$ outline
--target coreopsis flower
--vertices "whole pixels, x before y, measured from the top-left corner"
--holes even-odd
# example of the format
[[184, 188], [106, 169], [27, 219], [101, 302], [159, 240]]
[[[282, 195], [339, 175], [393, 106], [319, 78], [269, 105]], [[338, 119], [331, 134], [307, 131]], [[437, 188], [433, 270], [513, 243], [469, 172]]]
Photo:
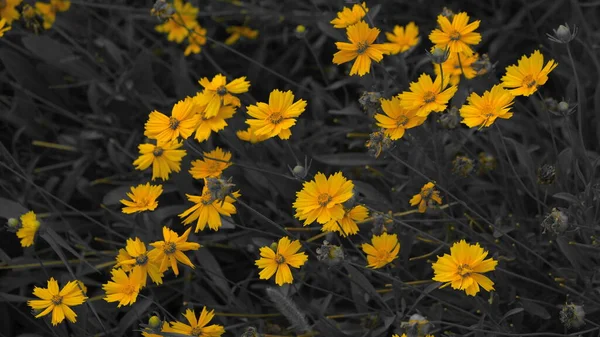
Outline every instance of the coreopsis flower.
[[171, 327], [165, 330], [167, 332], [172, 332], [186, 336], [209, 337], [220, 337], [225, 331], [223, 326], [215, 324], [207, 325], [214, 317], [214, 310], [208, 311], [205, 306], [197, 320], [193, 309], [187, 309], [184, 315], [189, 324], [189, 325], [178, 321], [170, 322]]
[[175, 232], [165, 226], [163, 228], [163, 236], [164, 240], [151, 243], [150, 245], [154, 247], [148, 254], [149, 259], [160, 264], [159, 271], [164, 272], [170, 267], [172, 268], [175, 275], [179, 274], [177, 262], [178, 261], [192, 268], [196, 268], [193, 264], [183, 252], [191, 250], [197, 250], [201, 247], [200, 244], [193, 242], [186, 242], [191, 231], [191, 227], [180, 236]]
[[269, 138], [277, 136], [281, 139], [286, 140], [291, 136], [291, 132], [290, 128], [296, 123], [296, 118], [300, 116], [306, 108], [307, 102], [301, 98], [294, 103], [294, 95], [291, 90], [285, 92], [275, 89], [270, 93], [268, 103], [259, 102], [255, 105], [251, 105], [247, 107], [247, 112], [253, 119], [249, 118], [246, 121], [257, 135], [265, 135]]
[[396, 54], [405, 52], [409, 50], [418, 44], [420, 39], [418, 26], [413, 22], [409, 22], [405, 27], [397, 25], [394, 28], [392, 33], [388, 32], [385, 33], [388, 41], [390, 41], [390, 50], [391, 54]]
[[145, 287], [147, 283], [147, 276], [149, 276], [155, 284], [162, 284], [163, 273], [159, 271], [159, 266], [149, 258], [145, 243], [136, 237], [135, 239], [127, 238], [125, 253], [128, 259], [123, 255], [117, 260], [119, 260], [115, 267], [130, 266], [124, 271], [139, 269], [141, 270], [140, 286]]
[[443, 49], [448, 48], [450, 53], [455, 53], [472, 52], [471, 46], [479, 44], [481, 40], [481, 34], [474, 31], [480, 26], [480, 21], [478, 20], [469, 23], [469, 17], [466, 12], [461, 12], [452, 16], [452, 23], [445, 15], [438, 15], [437, 21], [439, 28], [435, 29], [430, 33], [429, 38], [436, 47]]
[[433, 206], [434, 202], [440, 205], [443, 203], [440, 196], [440, 192], [435, 189], [435, 184], [432, 182], [427, 182], [421, 189], [420, 193], [413, 196], [409, 201], [411, 206], [418, 206], [418, 210], [420, 213], [424, 213], [428, 207]]
[[205, 45], [207, 40], [206, 37], [207, 30], [198, 24], [197, 23], [191, 33], [187, 37], [187, 46], [184, 52], [185, 57], [191, 54], [197, 54], [201, 52], [201, 48]]
[[166, 143], [159, 143], [158, 145], [150, 144], [140, 144], [138, 147], [140, 155], [133, 163], [133, 164], [137, 170], [144, 170], [151, 166], [152, 166], [152, 180], [159, 178], [164, 180], [168, 180], [170, 172], [180, 172], [180, 165], [182, 158], [186, 155], [186, 151], [182, 149], [179, 149], [183, 144], [175, 139], [174, 141]]
[[227, 82], [226, 77], [221, 74], [217, 74], [210, 82], [208, 78], [202, 78], [198, 83], [204, 88], [203, 95], [198, 96], [199, 103], [202, 105], [207, 105], [204, 118], [210, 118], [216, 116], [223, 105], [231, 105], [235, 107], [240, 107], [241, 103], [238, 97], [233, 95], [247, 92], [250, 86], [250, 82], [246, 80], [245, 76], [235, 79], [228, 83]]
[[35, 6], [36, 10], [43, 19], [43, 27], [46, 29], [50, 29], [53, 25], [56, 19], [56, 14], [59, 12], [63, 12], [69, 9], [71, 4], [70, 0], [50, 0], [50, 3], [35, 2]]
[[239, 139], [249, 142], [253, 144], [264, 141], [267, 139], [269, 139], [268, 134], [265, 134], [257, 135], [255, 131], [257, 129], [255, 128], [250, 127], [246, 130], [240, 130], [236, 132], [236, 136], [237, 135]]
[[148, 211], [154, 211], [158, 205], [157, 198], [162, 194], [163, 190], [162, 185], [152, 185], [145, 183], [131, 188], [131, 192], [126, 193], [131, 200], [121, 199], [120, 202], [126, 207], [123, 207], [122, 212], [126, 214], [130, 214], [138, 212]]
[[516, 65], [511, 65], [506, 68], [506, 73], [501, 79], [503, 87], [509, 90], [512, 95], [517, 96], [521, 95], [525, 96], [529, 96], [535, 92], [539, 86], [544, 85], [548, 79], [548, 75], [558, 64], [554, 60], [550, 60], [544, 67], [544, 60], [543, 56], [539, 50], [535, 50], [530, 57], [523, 55]]
[[336, 18], [329, 22], [336, 28], [345, 28], [355, 24], [362, 20], [362, 19], [366, 14], [369, 10], [367, 7], [365, 1], [361, 4], [354, 4], [352, 8], [344, 7], [342, 11], [337, 13], [337, 18]]
[[274, 248], [266, 246], [260, 248], [260, 254], [261, 258], [255, 261], [255, 265], [260, 269], [262, 269], [259, 274], [260, 279], [268, 280], [275, 274], [275, 283], [280, 286], [287, 283], [291, 284], [293, 282], [293, 278], [290, 267], [299, 268], [304, 265], [308, 258], [308, 256], [303, 252], [297, 253], [301, 246], [300, 242], [297, 240], [292, 241], [287, 237], [282, 237], [278, 242]]
[[349, 235], [353, 235], [358, 233], [359, 229], [356, 221], [361, 221], [367, 218], [369, 213], [367, 208], [362, 205], [356, 205], [355, 207], [348, 209], [344, 209], [344, 216], [340, 219], [336, 220], [332, 220], [323, 225], [322, 231], [326, 231], [337, 232], [344, 237], [346, 237]]
[[345, 213], [342, 203], [353, 197], [353, 191], [354, 185], [352, 181], [347, 179], [340, 172], [330, 175], [328, 179], [324, 174], [319, 172], [312, 181], [304, 182], [302, 190], [296, 193], [297, 198], [293, 205], [296, 211], [295, 217], [300, 220], [304, 220], [304, 226], [308, 225], [316, 221], [321, 224], [325, 224], [332, 220], [338, 220], [343, 218]]
[[172, 4], [174, 12], [170, 18], [163, 23], [155, 27], [156, 32], [167, 33], [167, 37], [168, 41], [173, 41], [180, 44], [189, 34], [189, 30], [194, 30], [198, 23], [196, 19], [199, 9], [195, 7], [190, 3], [182, 0], [174, 0]]
[[30, 211], [20, 216], [20, 226], [16, 232], [16, 236], [21, 240], [20, 242], [22, 247], [27, 247], [32, 246], [34, 242], [35, 236], [40, 226], [40, 223], [37, 219], [37, 215], [32, 211]]
[[236, 43], [240, 38], [244, 38], [253, 40], [257, 38], [259, 31], [246, 26], [231, 26], [226, 28], [227, 33], [231, 34], [225, 41], [225, 45], [232, 45]]
[[361, 247], [367, 256], [368, 267], [376, 269], [381, 268], [390, 263], [395, 259], [396, 259], [400, 250], [400, 245], [396, 234], [389, 234], [385, 232], [378, 236], [374, 235], [371, 240], [371, 244], [367, 243], [363, 243]]
[[[236, 201], [232, 196], [226, 196], [222, 199], [216, 198], [205, 183], [201, 196], [186, 194], [189, 201], [195, 203], [194, 205], [179, 215], [180, 218], [185, 218], [182, 224], [187, 225], [196, 221], [196, 226], [195, 233], [205, 229], [206, 225], [211, 229], [215, 231], [219, 230], [222, 224], [221, 215], [229, 217], [237, 212], [236, 207], [232, 204]], [[238, 192], [233, 192], [233, 197], [238, 198], [242, 195]]]
[[444, 81], [449, 81], [450, 85], [458, 85], [463, 74], [466, 79], [471, 79], [478, 75], [478, 72], [473, 68], [473, 64], [478, 61], [479, 55], [475, 53], [450, 53], [447, 60], [441, 64], [442, 70], [438, 64], [433, 66], [436, 76], [440, 76], [443, 72]]
[[21, 4], [22, 0], [2, 0], [0, 3], [0, 18], [5, 19], [7, 24], [11, 25], [13, 21], [19, 19], [20, 15], [16, 7]]
[[139, 292], [142, 287], [142, 269], [138, 268], [133, 268], [129, 275], [121, 268], [111, 270], [112, 280], [101, 286], [107, 295], [103, 298], [107, 302], [119, 302], [118, 307], [125, 305], [131, 305], [136, 302]]
[[210, 177], [219, 178], [225, 169], [232, 165], [231, 161], [231, 153], [220, 148], [216, 147], [213, 151], [207, 152], [203, 152], [203, 160], [198, 159], [191, 162], [190, 174], [196, 179], [202, 179]]
[[145, 124], [145, 130], [144, 135], [151, 139], [155, 139], [160, 143], [170, 142], [179, 138], [187, 139], [195, 130], [200, 118], [196, 113], [195, 108], [195, 103], [192, 97], [187, 97], [172, 106], [171, 116], [168, 116], [156, 110], [151, 112], [148, 120]]
[[366, 22], [361, 21], [346, 28], [347, 37], [350, 43], [344, 42], [335, 42], [339, 51], [333, 55], [333, 63], [337, 64], [341, 64], [355, 60], [351, 69], [350, 75], [358, 74], [360, 77], [370, 72], [371, 61], [379, 62], [383, 59], [383, 55], [391, 51], [391, 47], [386, 44], [374, 44], [380, 32], [378, 28], [370, 28]]
[[10, 31], [12, 27], [11, 26], [7, 26], [7, 21], [5, 18], [1, 18], [0, 21], [0, 37], [3, 37], [5, 32]]
[[485, 259], [488, 254], [478, 243], [471, 245], [462, 240], [454, 243], [450, 249], [450, 255], [445, 254], [441, 258], [439, 255], [437, 261], [431, 264], [435, 274], [432, 280], [445, 283], [442, 287], [450, 285], [453, 289], [464, 290], [467, 295], [474, 296], [480, 291], [480, 286], [489, 292], [494, 289], [494, 282], [482, 274], [486, 272], [495, 270], [496, 266], [498, 262], [492, 258]]
[[67, 318], [70, 322], [75, 323], [77, 315], [70, 307], [83, 304], [87, 298], [79, 287], [77, 281], [70, 281], [60, 290], [58, 283], [54, 278], [50, 278], [47, 282], [47, 288], [34, 287], [33, 294], [41, 300], [29, 300], [28, 305], [34, 310], [41, 311], [34, 318], [38, 318], [46, 315], [52, 312], [52, 325], [57, 325]]
[[228, 125], [226, 120], [232, 118], [236, 111], [235, 107], [231, 105], [222, 105], [216, 115], [212, 117], [207, 117], [206, 108], [209, 100], [205, 97], [212, 94], [203, 92], [197, 94], [194, 98], [196, 105], [196, 113], [200, 116], [198, 124], [196, 129], [194, 138], [200, 142], [207, 140], [213, 132], [218, 132], [224, 129]]
[[385, 114], [375, 114], [374, 117], [377, 121], [377, 125], [384, 129], [385, 133], [393, 140], [396, 140], [402, 138], [406, 130], [423, 124], [427, 117], [417, 116], [418, 109], [408, 110], [402, 107], [400, 99], [394, 96], [391, 100], [381, 99], [381, 106]]
[[448, 80], [445, 80], [442, 88], [442, 77], [438, 76], [436, 78], [433, 82], [430, 76], [426, 74], [421, 74], [417, 82], [410, 82], [410, 91], [405, 91], [399, 95], [401, 102], [400, 104], [406, 109], [411, 110], [417, 110], [416, 116], [426, 117], [431, 112], [441, 112], [445, 110], [449, 101], [454, 95], [458, 89], [457, 86], [451, 85]]
[[514, 96], [500, 85], [494, 85], [491, 90], [485, 91], [481, 97], [474, 91], [467, 99], [468, 103], [464, 105], [460, 108], [460, 114], [463, 119], [462, 123], [466, 124], [469, 127], [488, 127], [492, 125], [497, 118], [508, 119], [514, 114], [510, 112], [511, 106], [514, 102]]

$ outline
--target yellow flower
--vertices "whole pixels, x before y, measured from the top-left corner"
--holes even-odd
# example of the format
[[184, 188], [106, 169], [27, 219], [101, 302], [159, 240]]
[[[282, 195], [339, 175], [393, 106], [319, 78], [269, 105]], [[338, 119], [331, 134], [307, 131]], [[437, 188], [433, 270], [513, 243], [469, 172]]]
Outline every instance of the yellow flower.
[[148, 211], [154, 211], [158, 205], [157, 198], [162, 194], [163, 190], [162, 185], [151, 185], [148, 183], [144, 184], [141, 184], [135, 187], [131, 187], [131, 192], [127, 192], [127, 196], [132, 200], [123, 199], [119, 201], [127, 207], [123, 207], [122, 212], [126, 214], [130, 214], [138, 212]]
[[250, 82], [246, 81], [246, 77], [240, 77], [228, 83], [227, 84], [226, 77], [218, 73], [210, 82], [207, 77], [200, 79], [199, 84], [204, 88], [203, 95], [198, 96], [199, 103], [202, 105], [207, 105], [204, 118], [210, 118], [216, 116], [223, 105], [231, 105], [238, 108], [241, 104], [239, 98], [233, 95], [247, 92], [250, 86]]
[[387, 40], [391, 42], [390, 44], [391, 50], [391, 54], [395, 54], [402, 53], [410, 49], [415, 46], [419, 43], [419, 30], [414, 22], [410, 22], [406, 27], [404, 27], [397, 25], [393, 28], [393, 33], [386, 33]]
[[160, 264], [159, 271], [163, 272], [167, 270], [169, 266], [172, 268], [175, 275], [179, 274], [177, 262], [178, 261], [192, 268], [195, 268], [193, 264], [183, 252], [190, 250], [196, 250], [201, 247], [198, 243], [192, 242], [186, 242], [192, 228], [187, 229], [181, 237], [175, 232], [164, 226], [163, 229], [163, 233], [164, 241], [157, 241], [150, 244], [154, 248], [147, 254], [151, 261], [155, 261]]
[[159, 271], [159, 266], [148, 257], [146, 246], [137, 236], [135, 239], [128, 238], [127, 240], [125, 252], [129, 258], [127, 259], [122, 259], [124, 256], [120, 254], [121, 257], [115, 267], [121, 267], [128, 266], [127, 270], [124, 271], [140, 269], [141, 273], [140, 286], [145, 287], [147, 283], [147, 276], [149, 275], [153, 282], [157, 284], [162, 284], [163, 273]]
[[53, 25], [55, 21], [57, 12], [63, 12], [69, 9], [71, 4], [70, 0], [51, 0], [51, 3], [46, 3], [36, 2], [35, 5], [37, 11], [43, 19], [43, 27], [46, 29], [50, 29]]
[[259, 31], [246, 26], [231, 26], [226, 29], [227, 33], [232, 34], [226, 39], [225, 44], [232, 45], [238, 41], [242, 37], [249, 39], [256, 39], [259, 33]]
[[337, 232], [344, 237], [346, 237], [349, 235], [353, 235], [358, 233], [359, 229], [356, 221], [361, 221], [367, 218], [369, 213], [367, 208], [362, 205], [358, 205], [350, 209], [345, 209], [343, 218], [336, 220], [332, 220], [323, 225], [322, 231], [328, 231]]
[[361, 247], [367, 256], [368, 267], [376, 269], [381, 268], [396, 259], [400, 250], [400, 243], [398, 242], [397, 235], [384, 232], [381, 236], [374, 235], [371, 240], [371, 244], [363, 243]]
[[427, 182], [421, 189], [420, 193], [413, 196], [409, 201], [411, 206], [415, 206], [418, 205], [418, 212], [423, 213], [426, 211], [427, 207], [432, 206], [434, 202], [440, 205], [443, 203], [440, 196], [440, 192], [436, 190], [433, 182]]
[[[479, 57], [478, 53], [472, 53], [452, 53], [448, 55], [448, 59], [442, 64], [442, 70], [444, 77], [444, 81], [449, 81], [450, 85], [458, 85], [463, 74], [466, 79], [471, 79], [478, 75], [477, 71], [473, 67], [474, 63], [478, 61]], [[439, 64], [434, 64], [433, 66], [436, 76], [441, 76]]]
[[144, 135], [151, 139], [155, 139], [160, 143], [165, 143], [175, 140], [179, 137], [186, 139], [195, 131], [200, 118], [195, 112], [195, 103], [192, 97], [188, 97], [180, 101], [173, 106], [170, 117], [156, 110], [151, 112], [148, 120], [145, 124], [145, 130]]
[[[159, 332], [158, 329], [152, 329], [148, 327], [146, 327], [142, 332], [142, 336], [145, 337], [163, 337], [166, 335], [164, 334], [159, 334], [153, 332]], [[168, 322], [164, 321], [160, 330], [160, 332], [173, 332]]]
[[15, 7], [19, 6], [21, 4], [22, 0], [3, 0], [1, 1], [0, 12], [0, 18], [2, 18], [6, 20], [7, 24], [11, 25], [13, 21], [19, 19], [20, 15], [18, 11], [17, 11]]
[[480, 21], [478, 20], [468, 24], [469, 17], [465, 12], [461, 12], [452, 16], [452, 23], [445, 15], [438, 15], [437, 22], [439, 26], [439, 29], [435, 29], [430, 33], [429, 38], [436, 48], [444, 49], [448, 48], [450, 53], [455, 53], [472, 52], [471, 45], [477, 45], [481, 40], [481, 34], [474, 31], [480, 26]]
[[255, 261], [255, 265], [260, 269], [262, 269], [259, 274], [260, 279], [269, 280], [275, 273], [275, 283], [280, 286], [286, 283], [292, 284], [293, 278], [290, 267], [299, 268], [307, 262], [308, 256], [303, 252], [297, 253], [301, 246], [300, 242], [297, 240], [292, 241], [287, 237], [282, 237], [277, 244], [276, 251], [275, 251], [270, 247], [265, 246], [260, 248], [260, 254], [261, 258]]
[[450, 255], [446, 254], [442, 257], [438, 256], [438, 260], [431, 265], [435, 274], [432, 280], [445, 283], [442, 287], [451, 285], [453, 289], [464, 290], [467, 295], [474, 296], [480, 291], [480, 286], [489, 292], [494, 289], [494, 282], [482, 274], [486, 272], [495, 270], [498, 261], [494, 260], [493, 258], [485, 259], [488, 254], [478, 243], [471, 245], [462, 240], [459, 242], [455, 242], [450, 249]]
[[374, 117], [377, 121], [377, 125], [383, 128], [385, 132], [392, 140], [396, 140], [402, 138], [406, 130], [421, 125], [426, 119], [426, 117], [417, 116], [417, 110], [408, 110], [402, 107], [400, 99], [394, 96], [391, 100], [381, 99], [381, 106], [385, 114], [375, 114]]
[[43, 310], [34, 317], [38, 318], [46, 315], [52, 312], [52, 324], [56, 325], [62, 322], [66, 317], [70, 322], [75, 323], [77, 315], [70, 307], [80, 305], [86, 301], [87, 297], [83, 293], [79, 287], [77, 281], [70, 281], [60, 290], [57, 282], [54, 278], [50, 278], [47, 282], [47, 288], [34, 287], [33, 294], [42, 300], [29, 300], [28, 305], [34, 310]]
[[[189, 201], [190, 201], [196, 204], [179, 215], [180, 218], [187, 217], [183, 222], [185, 226], [197, 220], [195, 232], [206, 229], [205, 228], [208, 223], [209, 228], [216, 231], [222, 226], [221, 215], [229, 217], [237, 212], [237, 211], [234, 205], [235, 199], [227, 195], [224, 199], [215, 199], [206, 184], [203, 188], [202, 195], [198, 196], [194, 195], [186, 194]], [[233, 195], [236, 199], [241, 196], [239, 192], [234, 192]]]
[[189, 172], [196, 179], [202, 179], [210, 177], [219, 178], [224, 170], [230, 166], [231, 166], [231, 153], [220, 148], [216, 146], [215, 150], [208, 152], [203, 152], [204, 160], [195, 160], [191, 162], [192, 167]]
[[500, 85], [494, 85], [491, 90], [487, 91], [481, 96], [473, 92], [468, 98], [468, 104], [463, 105], [460, 110], [460, 114], [463, 119], [462, 123], [466, 124], [469, 127], [488, 127], [492, 125], [497, 118], [508, 119], [514, 114], [510, 112], [511, 106], [514, 102], [514, 96]]
[[535, 92], [538, 86], [544, 85], [548, 79], [548, 75], [558, 64], [554, 60], [550, 60], [544, 67], [544, 62], [543, 55], [536, 49], [530, 57], [524, 56], [518, 61], [518, 65], [511, 65], [506, 68], [506, 73], [501, 80], [504, 87], [508, 89], [515, 96], [523, 95], [524, 96], [529, 96]]
[[133, 268], [131, 272], [127, 275], [124, 270], [119, 268], [111, 270], [112, 277], [112, 281], [108, 281], [105, 285], [104, 283], [102, 287], [106, 294], [104, 298], [105, 302], [119, 302], [118, 307], [125, 305], [131, 305], [136, 302], [140, 290], [142, 286], [141, 282], [142, 280], [142, 269], [138, 268]]
[[12, 27], [8, 25], [6, 25], [7, 21], [5, 18], [1, 18], [0, 21], [0, 37], [3, 37], [5, 32], [10, 31]]
[[296, 193], [297, 198], [293, 205], [296, 211], [295, 217], [300, 220], [304, 220], [304, 226], [308, 225], [316, 221], [321, 224], [325, 224], [332, 220], [338, 220], [343, 218], [345, 213], [342, 204], [352, 198], [354, 185], [352, 181], [345, 178], [340, 171], [326, 178], [324, 174], [319, 172], [315, 176], [314, 181], [304, 182], [302, 190]]
[[445, 110], [450, 99], [453, 97], [457, 90], [457, 86], [449, 86], [448, 80], [444, 80], [444, 88], [442, 88], [441, 77], [437, 76], [433, 83], [430, 76], [426, 74], [421, 74], [417, 82], [412, 82], [410, 85], [410, 91], [406, 91], [400, 94], [401, 104], [405, 109], [412, 110], [418, 109], [416, 115], [419, 116], [426, 117], [431, 111], [440, 112]]
[[30, 211], [20, 216], [21, 223], [19, 228], [16, 233], [17, 237], [22, 240], [20, 242], [22, 247], [27, 247], [32, 246], [34, 242], [35, 236], [40, 226], [40, 223], [37, 219], [37, 215], [32, 211]]
[[236, 132], [236, 136], [237, 135], [239, 139], [249, 142], [253, 144], [264, 141], [264, 140], [269, 139], [268, 134], [257, 135], [255, 131], [255, 128], [250, 127], [246, 130], [240, 130]]
[[346, 28], [347, 39], [352, 43], [340, 42], [335, 42], [339, 51], [333, 55], [333, 63], [340, 64], [355, 60], [351, 69], [350, 75], [358, 74], [360, 77], [370, 72], [371, 60], [379, 62], [383, 59], [383, 54], [391, 52], [390, 46], [383, 44], [376, 44], [374, 43], [381, 30], [375, 28], [370, 28], [368, 24], [363, 21], [359, 22]]
[[182, 159], [186, 154], [186, 150], [178, 150], [183, 144], [174, 139], [174, 141], [157, 145], [149, 144], [141, 144], [138, 146], [140, 155], [133, 163], [136, 167], [137, 170], [144, 170], [151, 166], [152, 166], [152, 180], [159, 178], [168, 181], [169, 175], [172, 171], [176, 172], [180, 172], [180, 163]]
[[291, 132], [290, 128], [296, 123], [296, 118], [300, 116], [305, 110], [307, 102], [302, 99], [294, 102], [294, 94], [290, 90], [283, 92], [276, 89], [269, 94], [269, 103], [259, 102], [255, 105], [251, 105], [247, 107], [247, 113], [254, 118], [246, 120], [257, 136], [266, 136], [269, 138], [277, 136], [281, 139], [286, 140], [291, 136]]
[[204, 306], [197, 320], [193, 309], [187, 309], [184, 315], [189, 324], [189, 325], [178, 321], [170, 322], [171, 327], [165, 330], [167, 332], [172, 332], [188, 336], [207, 337], [220, 337], [225, 331], [223, 326], [215, 324], [206, 326], [214, 318], [214, 310], [208, 311]]
[[174, 14], [164, 23], [155, 27], [155, 31], [162, 33], [168, 33], [167, 40], [181, 43], [189, 34], [189, 30], [193, 30], [197, 24], [196, 18], [199, 10], [190, 3], [188, 2], [185, 3], [181, 0], [174, 0], [173, 3]]
[[199, 121], [194, 138], [200, 142], [207, 140], [210, 136], [212, 132], [218, 132], [223, 129], [228, 125], [226, 120], [231, 118], [236, 113], [236, 108], [231, 105], [222, 105], [216, 115], [212, 117], [207, 117], [206, 113], [207, 103], [201, 105], [201, 102], [208, 102], [205, 96], [209, 96], [212, 94], [206, 94], [203, 92], [197, 94], [194, 98], [196, 105], [196, 113], [200, 116]]
[[353, 25], [357, 23], [365, 16], [368, 11], [365, 1], [361, 4], [354, 4], [352, 8], [344, 7], [342, 11], [337, 13], [337, 18], [333, 19], [330, 23], [334, 25], [334, 28], [345, 28], [349, 26]]
[[187, 39], [188, 45], [185, 50], [184, 53], [185, 56], [189, 56], [191, 53], [197, 54], [201, 52], [201, 47], [205, 45], [207, 40], [206, 39], [206, 35], [207, 31], [197, 23], [191, 34], [188, 35]]

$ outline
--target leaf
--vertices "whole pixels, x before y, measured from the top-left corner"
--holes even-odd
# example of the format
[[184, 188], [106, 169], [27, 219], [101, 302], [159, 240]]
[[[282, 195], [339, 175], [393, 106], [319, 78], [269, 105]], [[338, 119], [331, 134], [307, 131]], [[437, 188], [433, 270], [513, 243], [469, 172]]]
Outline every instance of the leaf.
[[218, 262], [210, 251], [206, 248], [202, 248], [194, 252], [197, 260], [199, 264], [202, 268], [200, 270], [205, 273], [212, 282], [208, 282], [212, 284], [221, 291], [224, 296], [231, 297], [231, 290], [227, 281], [227, 279], [223, 273], [220, 266]]
[[499, 322], [499, 323], [503, 321], [507, 318], [509, 317], [517, 314], [524, 311], [524, 308], [520, 307], [521, 308], [515, 308], [510, 310], [504, 314], [504, 315]]
[[378, 160], [370, 156], [366, 153], [356, 153], [351, 152], [347, 153], [326, 154], [320, 155], [313, 155], [313, 159], [322, 163], [334, 166], [359, 166], [380, 164], [384, 164], [387, 162], [382, 160]]
[[365, 116], [355, 103], [351, 105], [346, 107], [345, 107], [340, 110], [329, 110], [328, 112], [333, 115], [337, 115], [358, 116]]
[[10, 200], [4, 198], [0, 198], [0, 216], [7, 219], [12, 218], [19, 218], [23, 214], [27, 213], [29, 209], [27, 209], [20, 204]]
[[577, 248], [569, 244], [567, 238], [561, 236], [556, 239], [557, 244], [562, 252], [569, 261], [578, 274], [580, 274], [582, 257]]
[[515, 140], [511, 138], [507, 137], [502, 137], [507, 141], [512, 144], [515, 150], [517, 157], [519, 163], [518, 164], [524, 168], [526, 172], [532, 183], [536, 183], [534, 172], [534, 163], [528, 150], [521, 144]]
[[521, 304], [525, 311], [533, 315], [547, 320], [551, 318], [550, 314], [545, 308], [538, 304], [534, 302], [527, 299], [521, 298]]
[[0, 302], [5, 302], [20, 303], [24, 303], [31, 299], [27, 297], [23, 296], [10, 294], [2, 292], [0, 292]]
[[[360, 298], [361, 306], [366, 307], [365, 295], [369, 295], [370, 297], [375, 298], [380, 302], [384, 302], [381, 296], [370, 282], [361, 272], [351, 265], [347, 264], [346, 263], [345, 267], [349, 274], [349, 278], [352, 286], [353, 297], [355, 300]], [[362, 310], [359, 308], [357, 302], [357, 309]]]
[[345, 39], [342, 33], [338, 30], [334, 28], [333, 27], [329, 22], [322, 21], [318, 21], [317, 23], [317, 27], [326, 35], [337, 41], [341, 41]]
[[122, 336], [128, 331], [125, 331], [137, 321], [147, 316], [145, 314], [148, 309], [154, 302], [149, 298], [144, 298], [136, 302], [121, 319], [117, 327], [117, 335]]
[[578, 205], [580, 203], [578, 199], [573, 195], [569, 193], [565, 192], [560, 192], [553, 195], [554, 198], [561, 199], [569, 202], [574, 205]]

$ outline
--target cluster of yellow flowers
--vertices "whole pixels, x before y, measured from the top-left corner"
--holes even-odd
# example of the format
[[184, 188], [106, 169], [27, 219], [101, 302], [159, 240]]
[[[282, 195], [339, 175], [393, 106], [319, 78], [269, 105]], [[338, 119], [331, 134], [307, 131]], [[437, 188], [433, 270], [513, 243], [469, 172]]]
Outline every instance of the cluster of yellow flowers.
[[0, 37], [2, 37], [6, 31], [11, 30], [13, 21], [18, 20], [22, 15], [26, 26], [33, 29], [37, 33], [40, 25], [38, 17], [43, 20], [43, 29], [50, 29], [55, 23], [57, 13], [68, 11], [71, 5], [71, 0], [51, 0], [47, 3], [38, 1], [32, 6], [28, 4], [24, 5], [20, 14], [16, 7], [22, 3], [22, 0], [3, 0], [0, 6]]

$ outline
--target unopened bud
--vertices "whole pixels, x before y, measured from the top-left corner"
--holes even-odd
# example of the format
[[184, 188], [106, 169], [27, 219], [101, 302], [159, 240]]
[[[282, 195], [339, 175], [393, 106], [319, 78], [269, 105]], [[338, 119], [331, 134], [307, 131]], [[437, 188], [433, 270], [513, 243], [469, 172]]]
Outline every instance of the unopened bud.
[[557, 108], [560, 113], [564, 114], [568, 112], [569, 110], [569, 104], [567, 102], [563, 101], [562, 101], [558, 103]]
[[8, 227], [13, 228], [17, 228], [20, 224], [18, 219], [14, 218], [9, 218], [7, 222]]
[[270, 246], [271, 249], [276, 252], [277, 250], [278, 244], [277, 242], [273, 242]]
[[557, 43], [561, 43], [565, 44], [570, 42], [571, 41], [576, 37], [578, 29], [577, 26], [574, 26], [572, 31], [568, 24], [565, 23], [564, 25], [560, 25], [557, 29], [553, 29], [554, 35], [547, 34], [548, 38], [552, 41]]
[[433, 50], [429, 55], [431, 59], [434, 64], [441, 64], [445, 62], [448, 59], [449, 55], [449, 50], [447, 49], [443, 49], [435, 47]]
[[158, 316], [151, 316], [148, 321], [148, 327], [151, 329], [158, 329], [161, 327], [162, 321]]
[[296, 165], [292, 170], [293, 175], [298, 178], [302, 179], [305, 178], [307, 173], [305, 168], [304, 167], [300, 165]]

